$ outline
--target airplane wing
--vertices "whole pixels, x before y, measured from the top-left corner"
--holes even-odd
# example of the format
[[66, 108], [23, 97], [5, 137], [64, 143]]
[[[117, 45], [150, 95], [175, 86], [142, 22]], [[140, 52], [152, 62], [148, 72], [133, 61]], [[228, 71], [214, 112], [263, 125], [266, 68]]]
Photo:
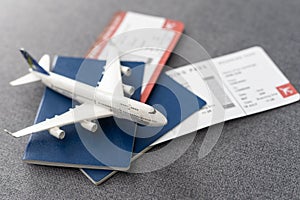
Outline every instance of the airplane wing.
[[54, 127], [61, 127], [70, 124], [76, 123], [85, 120], [91, 120], [95, 119], [108, 117], [113, 115], [113, 113], [105, 108], [100, 107], [92, 104], [82, 104], [60, 115], [54, 117], [50, 119], [47, 119], [44, 121], [21, 130], [14, 133], [10, 133], [11, 135], [15, 137], [19, 137], [27, 135], [33, 133], [45, 130], [48, 130]]
[[112, 44], [108, 52], [105, 69], [103, 76], [101, 80], [98, 84], [98, 88], [104, 91], [111, 93], [115, 96], [124, 96], [122, 81], [120, 68], [121, 68], [118, 51]]

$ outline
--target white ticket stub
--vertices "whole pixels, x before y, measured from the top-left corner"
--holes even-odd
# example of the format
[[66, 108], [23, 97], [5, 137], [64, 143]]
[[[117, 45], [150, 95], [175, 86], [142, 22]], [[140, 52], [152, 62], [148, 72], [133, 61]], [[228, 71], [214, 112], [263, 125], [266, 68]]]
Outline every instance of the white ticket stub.
[[131, 61], [141, 61], [146, 63], [145, 68], [142, 88], [141, 101], [145, 103], [163, 67], [179, 39], [184, 28], [184, 24], [182, 22], [160, 17], [153, 16], [130, 12], [119, 11], [121, 12], [116, 13], [112, 20], [93, 46], [87, 53], [86, 57], [91, 58], [105, 60], [107, 55], [108, 47], [107, 42], [109, 41], [119, 49], [121, 58], [122, 60]]
[[286, 77], [282, 73], [275, 64], [261, 47], [253, 47], [248, 49], [206, 61], [174, 69], [166, 73], [175, 80], [206, 101], [207, 105], [184, 121], [158, 140], [153, 145], [182, 136], [197, 130], [225, 121], [257, 113], [285, 105], [295, 102], [299, 100], [299, 94]]

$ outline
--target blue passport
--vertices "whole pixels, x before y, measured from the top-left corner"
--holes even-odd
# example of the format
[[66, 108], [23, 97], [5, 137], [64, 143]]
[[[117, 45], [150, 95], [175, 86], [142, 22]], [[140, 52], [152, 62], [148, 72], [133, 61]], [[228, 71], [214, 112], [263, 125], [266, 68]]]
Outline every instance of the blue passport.
[[[68, 125], [61, 128], [66, 132], [66, 136], [63, 140], [59, 140], [50, 135], [47, 131], [36, 133], [31, 135], [23, 157], [24, 162], [28, 163], [55, 166], [83, 168], [127, 170], [129, 168], [133, 149], [134, 141], [137, 125], [127, 120], [118, 119], [118, 124], [122, 123], [122, 129], [117, 126], [116, 121], [111, 117], [98, 120], [100, 127], [96, 133], [92, 133], [84, 129], [78, 125]], [[86, 83], [95, 87], [101, 78], [105, 61], [89, 59], [65, 57], [57, 57], [56, 61], [54, 65], [53, 72]], [[35, 121], [36, 124], [46, 119], [65, 112], [74, 106], [74, 102], [70, 99], [46, 87]], [[138, 62], [121, 62], [122, 65], [132, 68], [132, 75], [128, 77], [122, 76], [123, 83], [134, 86], [136, 90], [131, 99], [140, 100], [141, 87], [143, 78], [144, 63]]]
[[[157, 128], [141, 126], [138, 126], [136, 135], [135, 139], [135, 143], [133, 151], [136, 157], [140, 156], [141, 154], [150, 149], [149, 146], [154, 142], [173, 128], [185, 119], [203, 107], [207, 103], [183, 87], [171, 78], [164, 73], [162, 73], [159, 78], [152, 92], [147, 101], [147, 104], [152, 105], [160, 105], [155, 108], [163, 113], [164, 113], [168, 120], [168, 124], [162, 128]], [[81, 170], [94, 184], [98, 185], [105, 181], [118, 171], [107, 170], [81, 169]]]

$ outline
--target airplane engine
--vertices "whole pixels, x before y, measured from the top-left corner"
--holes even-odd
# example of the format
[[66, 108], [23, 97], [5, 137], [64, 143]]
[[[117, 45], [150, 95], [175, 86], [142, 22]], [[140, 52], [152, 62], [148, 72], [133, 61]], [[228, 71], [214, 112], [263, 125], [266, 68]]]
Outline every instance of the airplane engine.
[[91, 132], [96, 132], [97, 128], [98, 130], [98, 125], [95, 123], [87, 120], [83, 120], [85, 121], [80, 122], [81, 126], [85, 129]]
[[57, 138], [58, 139], [64, 139], [65, 135], [65, 132], [58, 127], [56, 127], [49, 129], [50, 136], [51, 135]]
[[123, 84], [123, 89], [126, 94], [130, 96], [133, 95], [133, 94], [135, 90], [135, 88], [134, 87], [129, 85]]
[[121, 71], [124, 75], [129, 76], [131, 75], [131, 69], [129, 67], [121, 66]]

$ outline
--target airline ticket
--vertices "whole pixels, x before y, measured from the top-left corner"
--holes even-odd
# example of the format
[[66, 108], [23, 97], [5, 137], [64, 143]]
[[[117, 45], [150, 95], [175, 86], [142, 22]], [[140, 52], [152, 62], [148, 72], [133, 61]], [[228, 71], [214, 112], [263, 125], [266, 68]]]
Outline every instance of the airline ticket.
[[159, 17], [130, 12], [119, 11], [121, 12], [116, 13], [112, 20], [106, 28], [104, 32], [100, 35], [93, 47], [87, 53], [86, 57], [105, 60], [107, 53], [108, 41], [114, 44], [120, 51], [122, 60], [131, 61], [141, 61], [146, 63], [143, 81], [142, 90], [141, 101], [145, 103], [163, 67], [179, 39], [184, 28], [184, 24], [182, 22]]
[[282, 106], [295, 102], [299, 100], [299, 94], [293, 86], [267, 54], [261, 47], [253, 47], [248, 49], [213, 59], [209, 61], [205, 61], [177, 68], [166, 72], [168, 75], [194, 93], [204, 99], [208, 103], [205, 107], [184, 121], [153, 144], [154, 145], [192, 132], [221, 122], [253, 114]]

